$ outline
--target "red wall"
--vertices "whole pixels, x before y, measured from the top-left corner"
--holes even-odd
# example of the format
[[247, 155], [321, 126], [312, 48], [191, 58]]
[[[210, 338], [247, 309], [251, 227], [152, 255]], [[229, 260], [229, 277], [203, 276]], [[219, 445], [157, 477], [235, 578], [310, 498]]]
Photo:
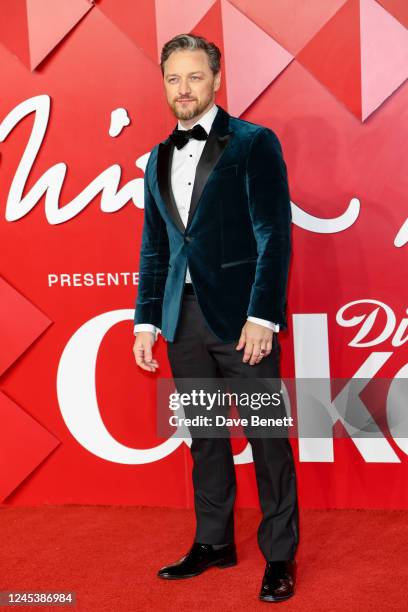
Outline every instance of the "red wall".
[[[170, 0], [154, 13], [154, 3], [101, 0], [94, 5], [86, 0], [66, 3], [67, 14], [57, 13], [44, 1], [44, 13], [27, 17], [22, 2], [16, 0], [15, 14], [0, 15], [0, 227], [1, 271], [0, 292], [0, 497], [5, 504], [96, 503], [192, 506], [190, 449], [183, 442], [158, 440], [155, 433], [156, 377], [170, 377], [164, 340], [160, 337], [155, 351], [161, 367], [157, 375], [138, 370], [133, 358], [133, 315], [143, 214], [143, 171], [149, 151], [172, 130], [175, 122], [165, 104], [156, 48], [179, 31], [193, 31], [214, 40], [224, 51], [224, 81], [217, 102], [232, 113], [274, 129], [281, 142], [288, 168], [293, 211], [293, 255], [289, 288], [289, 331], [281, 334], [283, 377], [305, 376], [351, 378], [364, 366], [367, 378], [393, 379], [407, 362], [407, 227], [408, 89], [403, 59], [407, 44], [401, 29], [408, 19], [403, 3], [318, 0], [306, 14], [303, 3], [233, 2], [197, 2], [187, 15], [178, 14], [180, 0]], [[408, 507], [406, 441], [387, 435], [363, 450], [347, 436], [326, 441], [327, 451], [318, 446], [314, 457], [292, 440], [298, 463], [300, 503], [305, 507]], [[237, 465], [240, 506], [258, 504], [252, 464]], [[116, 138], [108, 134], [112, 110], [125, 107], [131, 122]], [[352, 328], [340, 323], [338, 310], [353, 301], [362, 301], [344, 313], [362, 319]], [[363, 51], [375, 39], [382, 48], [383, 65]], [[366, 337], [352, 346], [359, 329], [371, 323]], [[87, 286], [85, 274], [99, 275], [100, 285]], [[120, 284], [106, 284], [107, 273], [119, 273]], [[180, 24], [165, 16], [170, 4]], [[99, 178], [92, 194], [81, 193]], [[255, 56], [258, 50], [265, 52], [265, 64]], [[312, 343], [306, 331], [316, 324]], [[234, 441], [237, 456], [245, 442]], [[243, 36], [248, 54], [241, 56]], [[400, 324], [401, 341], [394, 339]]]

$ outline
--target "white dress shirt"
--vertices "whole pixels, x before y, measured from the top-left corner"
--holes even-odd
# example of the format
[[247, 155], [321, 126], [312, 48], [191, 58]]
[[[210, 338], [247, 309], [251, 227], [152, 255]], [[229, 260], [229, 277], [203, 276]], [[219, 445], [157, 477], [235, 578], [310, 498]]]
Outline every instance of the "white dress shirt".
[[[187, 143], [180, 149], [174, 148], [171, 170], [171, 185], [177, 207], [181, 218], [185, 227], [187, 223], [196, 169], [200, 157], [206, 141], [190, 138]], [[218, 109], [217, 105], [213, 104], [211, 108], [198, 120], [194, 124], [198, 123], [209, 133]], [[135, 336], [140, 331], [150, 331], [155, 334], [155, 340], [161, 330], [152, 324], [147, 323], [145, 324], [135, 324], [134, 329]], [[246, 318], [253, 322], [263, 325], [276, 332], [279, 332], [279, 325], [266, 320], [251, 316]], [[187, 267], [185, 282], [192, 283], [188, 266]], [[189, 129], [182, 126], [178, 120], [178, 129], [183, 130]]]

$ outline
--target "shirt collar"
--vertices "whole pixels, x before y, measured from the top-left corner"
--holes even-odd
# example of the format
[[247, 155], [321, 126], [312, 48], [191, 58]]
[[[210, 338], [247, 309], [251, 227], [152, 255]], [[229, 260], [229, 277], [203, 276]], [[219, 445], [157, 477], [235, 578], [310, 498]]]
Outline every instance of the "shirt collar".
[[[216, 115], [218, 110], [218, 106], [214, 103], [209, 110], [199, 119], [190, 128], [194, 127], [194, 125], [199, 124], [206, 130], [207, 134], [210, 132], [211, 127]], [[178, 130], [185, 130], [188, 128], [183, 127], [178, 120]]]

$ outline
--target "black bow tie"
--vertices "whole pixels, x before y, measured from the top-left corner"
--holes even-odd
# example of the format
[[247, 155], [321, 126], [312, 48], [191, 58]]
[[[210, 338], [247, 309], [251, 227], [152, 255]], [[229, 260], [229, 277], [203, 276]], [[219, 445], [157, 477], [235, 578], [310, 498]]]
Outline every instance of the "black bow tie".
[[192, 129], [186, 130], [180, 130], [177, 126], [171, 134], [170, 133], [170, 138], [178, 149], [180, 149], [185, 146], [190, 138], [193, 138], [197, 140], [207, 140], [208, 135], [206, 131], [200, 124], [196, 124]]

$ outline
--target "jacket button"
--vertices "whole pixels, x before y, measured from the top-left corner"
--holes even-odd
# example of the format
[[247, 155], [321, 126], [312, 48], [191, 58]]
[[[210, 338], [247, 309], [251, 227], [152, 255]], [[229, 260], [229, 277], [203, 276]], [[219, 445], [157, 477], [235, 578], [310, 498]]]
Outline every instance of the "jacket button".
[[189, 236], [185, 236], [185, 242], [191, 242], [193, 239], [193, 237]]

